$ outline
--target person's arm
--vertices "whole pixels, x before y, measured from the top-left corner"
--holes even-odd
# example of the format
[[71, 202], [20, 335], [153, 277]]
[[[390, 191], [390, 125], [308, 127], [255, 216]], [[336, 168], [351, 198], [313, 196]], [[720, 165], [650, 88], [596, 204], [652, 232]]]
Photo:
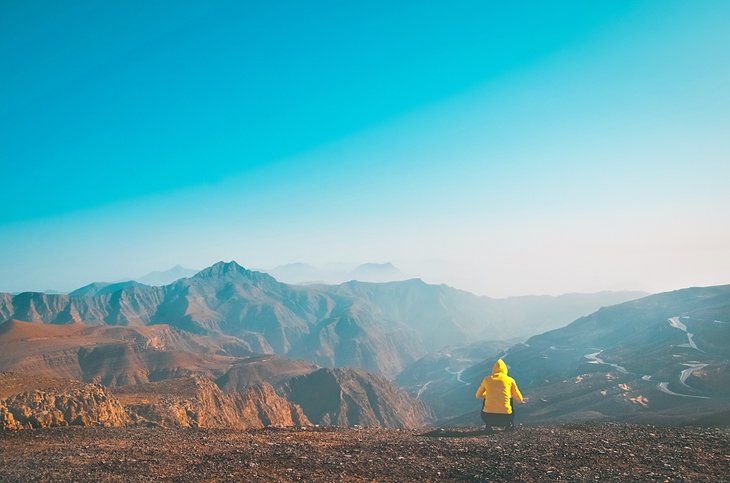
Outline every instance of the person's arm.
[[511, 388], [511, 397], [519, 403], [524, 403], [525, 401], [516, 383], [513, 378]]
[[475, 397], [479, 399], [484, 399], [486, 396], [486, 386], [485, 381], [484, 379], [476, 392]]

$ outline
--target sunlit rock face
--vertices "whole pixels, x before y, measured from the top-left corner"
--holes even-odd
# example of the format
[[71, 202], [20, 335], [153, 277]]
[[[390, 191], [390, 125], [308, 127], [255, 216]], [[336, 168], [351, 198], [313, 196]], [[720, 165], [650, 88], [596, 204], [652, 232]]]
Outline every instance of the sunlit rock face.
[[48, 392], [38, 390], [14, 395], [0, 402], [0, 429], [20, 429], [43, 428], [70, 426], [94, 426], [119, 427], [128, 425], [131, 420], [121, 403], [104, 387], [94, 384], [88, 384], [78, 388], [73, 388], [65, 392]]

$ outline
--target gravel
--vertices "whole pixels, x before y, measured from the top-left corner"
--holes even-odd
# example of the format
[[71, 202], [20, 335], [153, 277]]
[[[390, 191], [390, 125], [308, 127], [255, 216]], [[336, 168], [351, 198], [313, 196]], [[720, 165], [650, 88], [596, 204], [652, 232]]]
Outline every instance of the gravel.
[[0, 433], [0, 481], [147, 481], [151, 480], [286, 481], [405, 481], [494, 480], [546, 481], [553, 480], [585, 481], [730, 481], [730, 431], [726, 428], [668, 427], [614, 424], [578, 424], [574, 425], [521, 427], [517, 432], [485, 435], [474, 429], [464, 428], [433, 432], [388, 429], [334, 428], [242, 430], [201, 429], [123, 428], [61, 428]]

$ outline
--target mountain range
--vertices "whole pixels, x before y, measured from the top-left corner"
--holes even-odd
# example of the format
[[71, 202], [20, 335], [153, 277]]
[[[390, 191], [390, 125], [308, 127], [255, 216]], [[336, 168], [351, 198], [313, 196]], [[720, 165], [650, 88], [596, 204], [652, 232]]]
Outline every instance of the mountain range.
[[[191, 276], [157, 288], [133, 281], [88, 285], [66, 295], [37, 293], [0, 294], [0, 371], [98, 383], [130, 395], [143, 386], [157, 392], [189, 387], [191, 383], [163, 383], [201, 378], [216, 386], [203, 397], [185, 396], [178, 407], [215, 400], [211, 407], [241, 406], [226, 399], [267, 384], [280, 397], [302, 409], [307, 420], [321, 424], [356, 424], [412, 427], [435, 420], [457, 424], [479, 422], [472, 391], [497, 357], [503, 357], [531, 402], [517, 410], [526, 421], [617, 419], [662, 421], [707, 420], [723, 420], [730, 394], [730, 286], [694, 288], [647, 296], [633, 292], [514, 297], [503, 299], [481, 297], [443, 285], [429, 285], [418, 279], [381, 283], [352, 281], [336, 285], [288, 285], [263, 272], [250, 271], [233, 262], [220, 262]], [[162, 421], [174, 420], [155, 410]]]
[[[36, 293], [0, 294], [0, 359], [0, 370], [42, 377], [100, 383], [118, 392], [133, 416], [168, 425], [223, 424], [236, 418], [237, 395], [257, 390], [256, 397], [270, 397], [263, 386], [268, 385], [288, 402], [302, 408], [308, 421], [324, 424], [352, 424], [409, 427], [427, 424], [435, 418], [429, 407], [388, 380], [420, 358], [450, 343], [465, 343], [483, 337], [504, 337], [528, 334], [532, 328], [560, 326], [576, 314], [587, 313], [604, 304], [640, 296], [634, 292], [503, 299], [480, 297], [442, 285], [428, 285], [418, 279], [378, 284], [353, 281], [334, 286], [320, 284], [301, 286], [284, 284], [265, 273], [247, 270], [234, 262], [220, 262], [187, 278], [157, 288], [133, 281], [89, 284], [66, 295]], [[204, 419], [185, 419], [181, 408], [216, 408], [229, 416], [204, 415], [206, 410], [190, 410]], [[164, 406], [137, 404], [138, 395], [147, 402], [149, 393], [166, 394]], [[480, 346], [475, 343], [469, 357], [479, 358]], [[296, 421], [283, 409], [278, 420]]]
[[322, 285], [301, 286], [284, 284], [267, 274], [248, 270], [233, 262], [220, 262], [194, 275], [161, 287], [148, 286], [137, 282], [123, 282], [110, 285], [92, 284], [65, 295], [36, 293], [0, 294], [0, 320], [16, 319], [35, 323], [105, 325], [137, 327], [164, 324], [198, 335], [218, 334], [235, 337], [246, 350], [258, 353], [273, 353], [297, 359], [305, 359], [326, 367], [357, 367], [393, 377], [418, 358], [451, 344], [522, 337], [561, 326], [602, 306], [636, 298], [643, 294], [632, 292], [610, 292], [568, 295], [560, 297], [515, 297], [504, 299], [481, 297], [443, 285], [429, 285], [417, 279], [379, 284], [353, 281], [334, 286]]

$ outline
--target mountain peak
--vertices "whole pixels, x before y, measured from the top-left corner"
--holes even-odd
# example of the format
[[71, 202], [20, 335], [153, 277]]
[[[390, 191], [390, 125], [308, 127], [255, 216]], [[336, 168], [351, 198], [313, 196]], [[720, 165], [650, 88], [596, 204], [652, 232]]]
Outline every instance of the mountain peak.
[[220, 261], [215, 263], [209, 267], [202, 270], [195, 275], [195, 277], [203, 276], [218, 275], [234, 272], [239, 272], [244, 273], [249, 271], [239, 264], [233, 260], [229, 262]]
[[207, 268], [202, 270], [196, 274], [193, 278], [200, 279], [212, 278], [233, 277], [246, 279], [256, 282], [268, 281], [277, 282], [274, 278], [265, 273], [249, 270], [232, 260], [229, 262], [220, 261]]

